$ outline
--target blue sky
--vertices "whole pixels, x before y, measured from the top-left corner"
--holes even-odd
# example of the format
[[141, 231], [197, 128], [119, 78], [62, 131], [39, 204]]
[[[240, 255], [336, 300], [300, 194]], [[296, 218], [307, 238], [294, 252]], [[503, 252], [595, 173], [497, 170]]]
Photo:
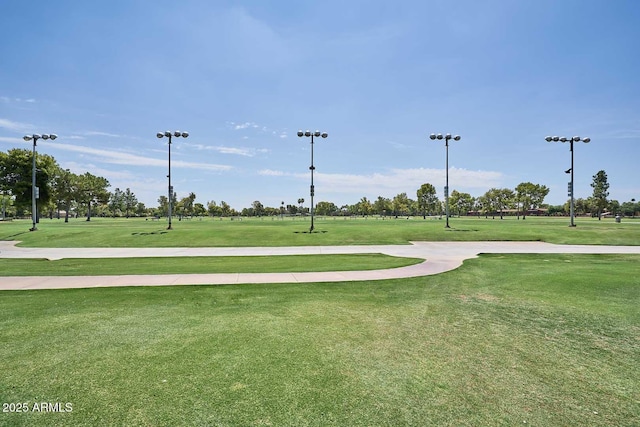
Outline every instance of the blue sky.
[[105, 176], [114, 188], [129, 188], [148, 206], [156, 206], [158, 197], [167, 193], [167, 140], [155, 138], [158, 131], [188, 130], [190, 138], [172, 140], [172, 183], [180, 198], [193, 191], [200, 203], [225, 201], [238, 210], [259, 199], [266, 207], [293, 204], [301, 197], [309, 202], [310, 140], [296, 137], [297, 129], [328, 131], [329, 137], [316, 142], [314, 151], [316, 202], [326, 200], [338, 205], [355, 203], [361, 198], [391, 197], [405, 191], [412, 199], [421, 183], [433, 183], [442, 199], [445, 176], [445, 143], [428, 139], [429, 133], [459, 133], [463, 138], [449, 146], [449, 188], [479, 196], [491, 188], [512, 188], [525, 181], [547, 185], [551, 190], [546, 203], [565, 203], [570, 155], [568, 144], [545, 142], [546, 135], [591, 137], [592, 143], [575, 145], [575, 197], [590, 197], [592, 176], [602, 169], [608, 173], [611, 197], [622, 202], [640, 198], [640, 49], [640, 2], [633, 0], [537, 0], [377, 1], [342, 0], [222, 1], [192, 0], [29, 1], [7, 0], [0, 4], [0, 150], [32, 147], [21, 139], [25, 133], [58, 133], [58, 140], [38, 142], [38, 151], [54, 156], [63, 168]]

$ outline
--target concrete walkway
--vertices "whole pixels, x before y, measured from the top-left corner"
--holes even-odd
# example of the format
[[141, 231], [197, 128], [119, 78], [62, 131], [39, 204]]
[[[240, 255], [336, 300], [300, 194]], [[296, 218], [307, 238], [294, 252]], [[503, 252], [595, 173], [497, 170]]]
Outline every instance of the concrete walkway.
[[278, 273], [243, 273], [89, 276], [20, 276], [0, 277], [0, 290], [82, 288], [116, 286], [141, 286], [260, 283], [296, 283], [362, 281], [417, 277], [441, 273], [459, 267], [465, 259], [473, 258], [482, 253], [530, 253], [621, 254], [640, 254], [640, 246], [557, 245], [540, 242], [413, 242], [409, 245], [330, 246], [218, 248], [24, 248], [15, 246], [16, 242], [0, 241], [0, 258], [34, 258], [55, 260], [66, 258], [120, 258], [153, 257], [244, 256], [273, 256], [311, 254], [341, 254], [380, 253], [393, 256], [418, 258], [426, 260], [419, 264], [406, 267], [379, 270], [330, 272]]

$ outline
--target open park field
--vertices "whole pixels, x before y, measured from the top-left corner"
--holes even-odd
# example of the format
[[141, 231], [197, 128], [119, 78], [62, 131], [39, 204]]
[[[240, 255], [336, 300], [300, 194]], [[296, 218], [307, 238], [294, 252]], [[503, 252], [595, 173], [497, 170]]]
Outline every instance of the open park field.
[[154, 221], [137, 218], [123, 219], [93, 218], [88, 223], [84, 218], [70, 219], [67, 224], [61, 219], [41, 219], [36, 233], [29, 232], [31, 221], [23, 220], [0, 223], [0, 240], [19, 240], [22, 246], [41, 247], [210, 247], [352, 245], [405, 244], [411, 241], [540, 241], [562, 244], [640, 245], [640, 219], [623, 219], [621, 223], [615, 223], [614, 219], [576, 218], [576, 228], [568, 227], [568, 217], [529, 217], [524, 220], [506, 216], [504, 220], [479, 217], [450, 218], [451, 229], [444, 228], [445, 219], [414, 217], [408, 219], [378, 218], [316, 217], [314, 233], [309, 234], [309, 218], [284, 218], [274, 217], [233, 219], [218, 219], [206, 218], [180, 221], [173, 219], [173, 230], [167, 230], [167, 220]]
[[[0, 292], [0, 397], [3, 407], [0, 425], [222, 425], [308, 425], [569, 426], [634, 426], [640, 418], [640, 255], [501, 254], [481, 256], [450, 272], [428, 277], [364, 282], [212, 286], [142, 287]], [[308, 234], [308, 220], [277, 219], [174, 221], [174, 230], [166, 231], [166, 223], [140, 219], [42, 220], [37, 232], [29, 233], [29, 221], [0, 222], [0, 240], [20, 240], [25, 247], [134, 247], [280, 246], [406, 244], [410, 241], [539, 240], [554, 243], [610, 245], [640, 245], [640, 221], [577, 219], [577, 228], [568, 228], [568, 218], [528, 218], [524, 220], [508, 219], [452, 218], [450, 231], [438, 219], [317, 219], [316, 232]], [[416, 262], [371, 254], [355, 260], [346, 255], [266, 258], [221, 260], [216, 271], [268, 271], [381, 268]], [[187, 270], [201, 268], [196, 260], [151, 260], [135, 268], [136, 259], [120, 259], [122, 267], [148, 275], [163, 264]], [[81, 274], [85, 271], [108, 267], [106, 259], [82, 268], [83, 260], [75, 268], [46, 261], [41, 274]], [[16, 262], [36, 261], [0, 259], [0, 275], [37, 267]]]

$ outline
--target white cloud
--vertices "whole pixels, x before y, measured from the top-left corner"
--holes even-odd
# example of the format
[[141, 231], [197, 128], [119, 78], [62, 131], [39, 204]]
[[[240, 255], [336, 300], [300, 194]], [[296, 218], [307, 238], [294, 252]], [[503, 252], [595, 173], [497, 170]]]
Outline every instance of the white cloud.
[[[315, 172], [314, 177], [315, 184], [324, 192], [336, 194], [385, 195], [393, 195], [403, 192], [412, 192], [425, 183], [430, 183], [437, 187], [439, 192], [443, 192], [445, 181], [445, 171], [441, 169], [435, 169], [413, 168], [414, 169], [391, 169], [386, 172], [367, 174], [331, 174]], [[449, 171], [449, 182], [450, 188], [454, 188], [460, 191], [471, 191], [476, 188], [484, 191], [493, 187], [499, 187], [504, 177], [502, 173], [491, 171], [474, 171], [452, 167]], [[269, 169], [259, 170], [258, 175], [277, 177], [291, 177], [307, 181], [311, 176], [307, 173], [292, 173]]]
[[269, 169], [265, 169], [258, 171], [258, 174], [264, 176], [290, 176], [293, 174], [286, 173], [282, 171], [273, 170]]
[[240, 130], [250, 128], [257, 128], [260, 126], [255, 123], [251, 122], [247, 122], [239, 124], [233, 123], [235, 122], [230, 122], [234, 129], [235, 130]]
[[21, 132], [25, 132], [28, 130], [33, 128], [33, 125], [25, 123], [17, 122], [6, 119], [0, 118], [0, 127], [12, 131]]
[[214, 146], [209, 146], [201, 144], [195, 144], [183, 143], [183, 145], [194, 148], [198, 150], [205, 150], [214, 151], [223, 154], [230, 154], [243, 156], [248, 157], [254, 157], [258, 153], [266, 153], [270, 151], [267, 149], [261, 149], [241, 147]]
[[104, 132], [98, 131], [88, 131], [86, 132], [82, 132], [81, 134], [85, 136], [103, 136], [108, 137], [119, 138], [123, 137], [121, 135]]
[[6, 103], [10, 103], [14, 102], [19, 103], [23, 102], [30, 103], [37, 103], [36, 99], [32, 98], [25, 99], [17, 98], [12, 98], [5, 96], [0, 96], [0, 102]]
[[[326, 185], [338, 192], [360, 193], [364, 191], [371, 192], [382, 191], [401, 192], [416, 188], [425, 183], [430, 183], [437, 187], [443, 187], [445, 183], [445, 171], [441, 169], [433, 169], [416, 168], [412, 169], [393, 169], [385, 173], [375, 173], [367, 175], [343, 174], [329, 174], [317, 173], [317, 182], [321, 185]], [[456, 168], [449, 168], [449, 187], [486, 189], [498, 186], [503, 176], [500, 172], [484, 171], [474, 171]]]
[[[91, 148], [77, 145], [57, 144], [51, 144], [50, 148], [74, 152], [89, 156], [93, 158], [97, 161], [111, 164], [166, 167], [167, 161], [164, 159], [151, 158], [129, 153]], [[172, 162], [172, 166], [191, 169], [195, 169], [215, 171], [224, 171], [231, 170], [232, 166], [176, 160]]]
[[138, 179], [138, 177], [130, 171], [126, 170], [111, 170], [103, 168], [91, 163], [80, 163], [73, 161], [65, 161], [67, 162], [62, 162], [60, 166], [64, 169], [68, 169], [75, 174], [84, 174], [85, 172], [89, 172], [94, 175], [108, 177], [109, 181], [118, 180], [129, 180]]
[[4, 142], [13, 144], [18, 143], [24, 143], [24, 141], [22, 138], [6, 137], [0, 137], [0, 142]]

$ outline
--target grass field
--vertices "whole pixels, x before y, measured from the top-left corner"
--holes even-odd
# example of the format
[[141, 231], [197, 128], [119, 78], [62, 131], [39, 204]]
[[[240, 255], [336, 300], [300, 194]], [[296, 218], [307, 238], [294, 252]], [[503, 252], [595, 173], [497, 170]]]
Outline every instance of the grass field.
[[418, 218], [408, 219], [370, 219], [318, 218], [314, 233], [308, 233], [308, 219], [246, 219], [239, 221], [207, 219], [175, 222], [172, 230], [166, 230], [166, 223], [141, 219], [115, 219], [95, 218], [88, 222], [82, 219], [74, 219], [67, 223], [62, 220], [42, 219], [36, 232], [29, 232], [31, 221], [14, 221], [0, 224], [0, 240], [19, 240], [23, 246], [47, 247], [195, 247], [276, 246], [395, 244], [406, 244], [410, 241], [486, 241], [493, 240], [514, 241], [542, 241], [561, 244], [579, 244], [640, 245], [640, 220], [625, 219], [620, 224], [611, 219], [577, 218], [575, 228], [568, 227], [568, 218], [528, 217], [523, 221], [510, 216], [503, 220], [479, 218], [451, 218], [449, 230], [444, 227], [444, 220]]
[[[83, 426], [106, 425], [149, 426], [195, 425], [200, 426], [376, 426], [380, 425], [435, 426], [635, 426], [640, 418], [640, 256], [636, 255], [483, 255], [450, 272], [421, 278], [352, 283], [110, 288], [0, 292], [0, 426]], [[99, 219], [69, 222], [42, 219], [37, 232], [28, 233], [29, 221], [0, 222], [0, 240], [19, 240], [32, 247], [257, 246], [406, 243], [413, 240], [543, 240], [556, 243], [640, 245], [640, 221], [577, 219], [578, 228], [569, 228], [567, 218], [487, 219], [453, 217], [449, 231], [440, 220], [319, 219], [316, 233], [311, 234], [302, 220], [178, 221], [171, 232], [151, 221]], [[308, 268], [308, 259], [280, 256], [278, 261], [225, 259], [216, 269], [274, 268]], [[363, 259], [327, 258], [330, 268], [357, 268], [349, 263], [385, 263], [391, 260], [366, 254]], [[108, 266], [111, 261], [97, 260], [93, 266], [72, 260], [53, 269], [71, 274]], [[134, 267], [138, 259], [120, 263], [141, 272], [180, 262], [176, 259], [157, 260]], [[41, 260], [14, 266], [17, 271], [36, 271]], [[44, 407], [72, 412], [44, 412], [39, 408]], [[187, 271], [196, 266], [184, 259]]]
[[[635, 426], [640, 416], [640, 332], [638, 256], [554, 255], [498, 255], [471, 260], [458, 270], [435, 276], [405, 280], [337, 284], [208, 286], [3, 292], [0, 299], [1, 402], [24, 402], [31, 413], [0, 413], [0, 425], [21, 426], [128, 425], [155, 426], [192, 425], [239, 426], [413, 425], [464, 426]], [[71, 403], [72, 413], [32, 412], [35, 402]]]
[[394, 268], [416, 264], [425, 261], [421, 259], [396, 257], [380, 254], [345, 254], [343, 255], [304, 255], [282, 256], [233, 256], [201, 257], [119, 258], [87, 259], [77, 258], [57, 260], [31, 259], [0, 259], [0, 276], [84, 276], [107, 275], [175, 274], [197, 273], [199, 274], [226, 273], [320, 272], [327, 271], [355, 271]]

